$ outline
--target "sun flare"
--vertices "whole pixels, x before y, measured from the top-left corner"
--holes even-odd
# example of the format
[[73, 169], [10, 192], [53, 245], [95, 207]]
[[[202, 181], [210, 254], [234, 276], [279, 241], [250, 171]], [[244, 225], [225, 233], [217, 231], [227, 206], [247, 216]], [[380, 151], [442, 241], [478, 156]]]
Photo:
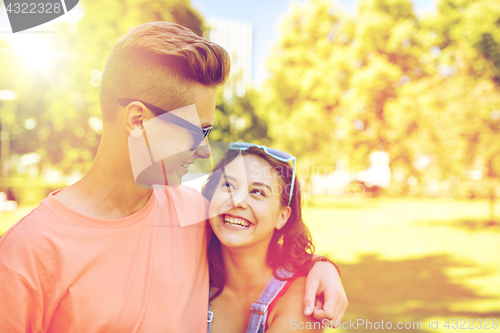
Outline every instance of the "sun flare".
[[24, 61], [27, 69], [32, 68], [36, 68], [46, 70], [51, 62], [59, 55], [54, 48], [50, 43], [48, 38], [42, 38], [44, 39], [36, 38], [39, 36], [33, 36], [33, 38], [26, 39], [16, 45], [14, 49], [16, 53], [20, 55]]

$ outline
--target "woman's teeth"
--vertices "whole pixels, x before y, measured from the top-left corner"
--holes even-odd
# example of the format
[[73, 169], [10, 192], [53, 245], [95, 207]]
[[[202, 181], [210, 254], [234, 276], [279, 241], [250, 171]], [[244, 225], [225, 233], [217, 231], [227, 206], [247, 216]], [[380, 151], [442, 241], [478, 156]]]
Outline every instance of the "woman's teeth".
[[232, 217], [227, 215], [225, 216], [224, 217], [224, 222], [225, 224], [237, 227], [244, 228], [248, 228], [250, 225], [250, 223], [245, 220], [238, 218]]

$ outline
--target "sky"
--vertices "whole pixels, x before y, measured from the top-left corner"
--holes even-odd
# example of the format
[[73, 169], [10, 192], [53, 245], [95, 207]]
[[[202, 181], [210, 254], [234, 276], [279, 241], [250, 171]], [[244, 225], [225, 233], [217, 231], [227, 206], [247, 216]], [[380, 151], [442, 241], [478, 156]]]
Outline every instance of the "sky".
[[[273, 43], [278, 39], [278, 28], [280, 19], [287, 11], [291, 0], [261, 0], [245, 1], [223, 0], [191, 0], [191, 5], [196, 9], [206, 18], [219, 18], [242, 21], [253, 25], [253, 71], [252, 75], [254, 85], [258, 85], [266, 79], [265, 61], [271, 52]], [[432, 12], [435, 7], [435, 0], [412, 0], [417, 15], [422, 15], [426, 13]], [[357, 1], [351, 0], [337, 0], [337, 4], [348, 13], [354, 13]]]

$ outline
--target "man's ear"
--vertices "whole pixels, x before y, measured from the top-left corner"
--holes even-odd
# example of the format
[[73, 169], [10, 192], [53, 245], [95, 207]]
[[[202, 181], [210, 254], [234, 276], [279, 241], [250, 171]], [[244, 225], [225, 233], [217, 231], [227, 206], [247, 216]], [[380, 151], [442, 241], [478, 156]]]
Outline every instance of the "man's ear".
[[139, 102], [133, 102], [126, 106], [125, 111], [125, 121], [126, 129], [129, 135], [136, 137], [140, 137], [142, 135], [145, 107]]
[[280, 212], [277, 225], [276, 224], [276, 229], [279, 230], [284, 227], [288, 220], [291, 214], [291, 207], [287, 206], [288, 207], [283, 208]]

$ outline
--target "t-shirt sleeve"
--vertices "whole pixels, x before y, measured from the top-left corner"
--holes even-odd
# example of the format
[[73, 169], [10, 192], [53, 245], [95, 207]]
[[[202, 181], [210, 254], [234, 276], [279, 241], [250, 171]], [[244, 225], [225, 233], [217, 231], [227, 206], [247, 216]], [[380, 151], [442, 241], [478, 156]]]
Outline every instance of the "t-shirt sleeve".
[[42, 310], [38, 298], [33, 289], [29, 284], [22, 276], [8, 268], [0, 262], [0, 332], [41, 332], [41, 326]]

